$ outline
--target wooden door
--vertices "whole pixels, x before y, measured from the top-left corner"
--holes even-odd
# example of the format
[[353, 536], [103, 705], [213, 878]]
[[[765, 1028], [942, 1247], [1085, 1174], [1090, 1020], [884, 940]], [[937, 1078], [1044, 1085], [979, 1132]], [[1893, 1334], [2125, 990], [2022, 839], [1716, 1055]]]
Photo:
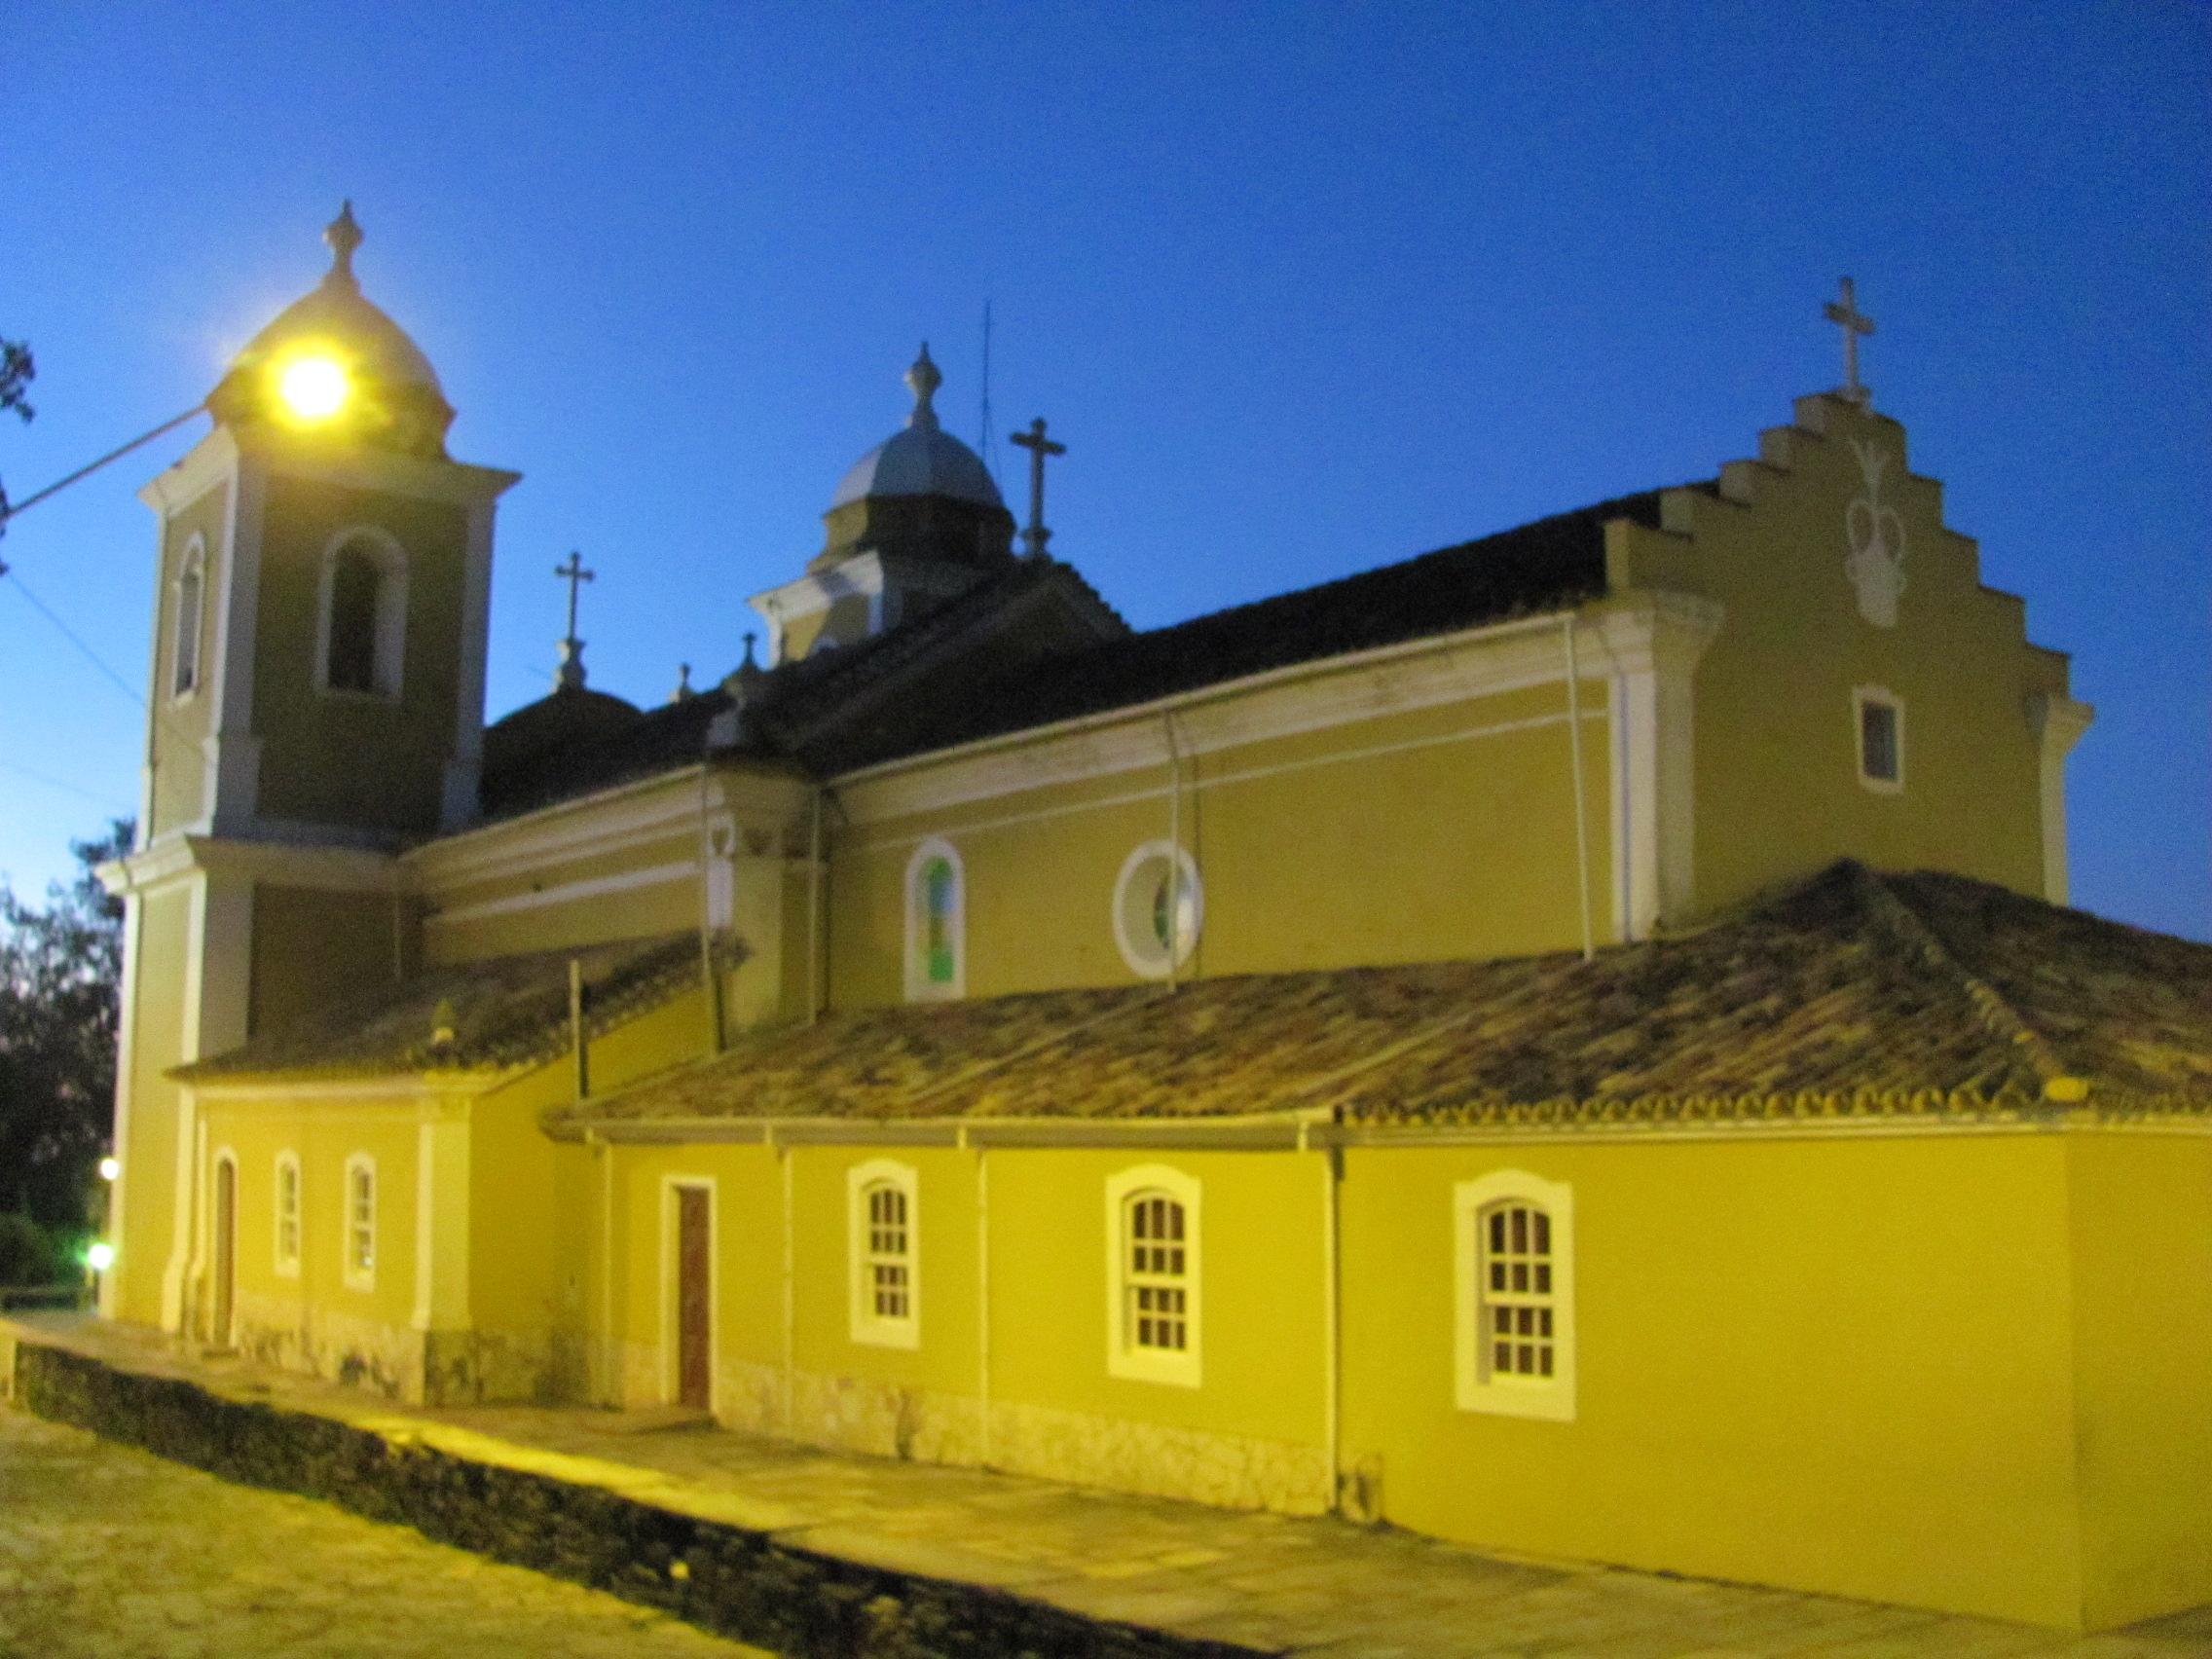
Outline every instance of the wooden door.
[[233, 1323], [235, 1307], [237, 1174], [235, 1164], [226, 1158], [215, 1164], [212, 1215], [213, 1243], [213, 1294], [210, 1340], [218, 1347], [233, 1347]]
[[677, 1292], [678, 1403], [691, 1408], [712, 1409], [711, 1346], [711, 1307], [710, 1193], [705, 1187], [678, 1187], [678, 1279]]

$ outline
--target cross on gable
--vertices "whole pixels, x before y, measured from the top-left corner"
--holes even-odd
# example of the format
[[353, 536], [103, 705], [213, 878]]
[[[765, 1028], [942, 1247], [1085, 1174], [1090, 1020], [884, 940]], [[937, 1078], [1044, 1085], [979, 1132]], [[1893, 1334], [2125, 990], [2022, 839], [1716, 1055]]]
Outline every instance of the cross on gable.
[[1022, 534], [1029, 557], [1042, 558], [1051, 533], [1043, 524], [1044, 482], [1045, 463], [1048, 457], [1065, 455], [1066, 445], [1046, 437], [1047, 424], [1043, 417], [1037, 417], [1026, 431], [1010, 434], [1009, 441], [1031, 452], [1030, 522]]
[[1826, 303], [1824, 315], [1842, 329], [1845, 365], [1845, 381], [1841, 392], [1853, 401], [1862, 403], [1868, 401], [1869, 389], [1859, 380], [1858, 342], [1860, 337], [1873, 334], [1875, 327], [1874, 320], [1857, 311], [1853, 278], [1847, 276], [1840, 278], [1840, 301]]

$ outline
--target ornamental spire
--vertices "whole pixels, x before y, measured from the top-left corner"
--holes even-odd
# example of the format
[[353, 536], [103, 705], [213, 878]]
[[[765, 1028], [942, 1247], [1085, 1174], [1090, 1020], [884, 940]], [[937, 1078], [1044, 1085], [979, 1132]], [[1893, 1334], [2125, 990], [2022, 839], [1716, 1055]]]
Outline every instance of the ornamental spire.
[[350, 199], [342, 203], [341, 213], [324, 229], [323, 239], [332, 251], [333, 262], [325, 281], [335, 279], [348, 284], [356, 283], [351, 264], [353, 255], [363, 240], [363, 234], [353, 216]]
[[926, 430], [938, 430], [939, 421], [932, 405], [932, 398], [942, 383], [942, 377], [931, 357], [925, 340], [921, 347], [919, 356], [903, 377], [915, 399], [915, 406], [907, 422], [908, 427]]

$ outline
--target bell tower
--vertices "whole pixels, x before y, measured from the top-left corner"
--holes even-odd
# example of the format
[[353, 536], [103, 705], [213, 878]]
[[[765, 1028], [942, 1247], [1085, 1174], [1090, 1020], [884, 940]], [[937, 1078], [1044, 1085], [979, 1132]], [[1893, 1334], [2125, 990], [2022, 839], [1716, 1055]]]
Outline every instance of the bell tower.
[[103, 1311], [173, 1331], [207, 1333], [206, 1148], [193, 1089], [170, 1077], [173, 1067], [224, 1051], [337, 997], [408, 972], [414, 949], [398, 851], [477, 819], [495, 503], [519, 475], [455, 461], [444, 446], [454, 413], [425, 355], [362, 291], [352, 265], [363, 237], [348, 204], [325, 232], [332, 262], [318, 285], [280, 313], [239, 353], [205, 402], [214, 429], [140, 493], [160, 522], [138, 849], [101, 874], [125, 903], [125, 975], [114, 1143], [122, 1167], [110, 1211], [118, 1257], [102, 1287]]
[[387, 847], [468, 824], [476, 814], [494, 503], [519, 475], [453, 461], [443, 442], [454, 413], [425, 355], [362, 291], [352, 262], [363, 238], [349, 204], [324, 232], [333, 259], [320, 284], [278, 315], [235, 359], [207, 401], [215, 430], [140, 493], [161, 519], [151, 709], [140, 836], [148, 846], [176, 832]]

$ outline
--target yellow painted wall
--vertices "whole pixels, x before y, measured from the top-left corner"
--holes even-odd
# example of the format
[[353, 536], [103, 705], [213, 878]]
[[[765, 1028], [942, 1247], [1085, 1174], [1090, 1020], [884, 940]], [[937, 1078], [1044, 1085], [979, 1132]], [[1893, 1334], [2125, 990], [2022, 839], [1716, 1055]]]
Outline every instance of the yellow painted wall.
[[[238, 1287], [240, 1313], [240, 1344], [246, 1351], [387, 1392], [402, 1392], [421, 1358], [412, 1320], [416, 1299], [418, 1111], [416, 1101], [396, 1096], [383, 1100], [303, 1098], [295, 1103], [207, 1101], [203, 1239], [211, 1237], [213, 1164], [226, 1149], [239, 1161]], [[357, 1152], [376, 1160], [376, 1255], [373, 1285], [359, 1290], [345, 1281], [345, 1162]], [[287, 1148], [302, 1163], [301, 1270], [296, 1278], [277, 1272], [275, 1250], [276, 1160]], [[204, 1322], [213, 1308], [212, 1252], [204, 1249], [197, 1303]], [[273, 1321], [256, 1316], [274, 1306], [285, 1316]]]
[[[990, 1153], [994, 1395], [1004, 1400], [1236, 1437], [1319, 1446], [1323, 1431], [1322, 1158], [1248, 1153], [1071, 1149]], [[1197, 1387], [1115, 1378], [1107, 1372], [1107, 1179], [1121, 1171], [1157, 1162], [1201, 1182], [1202, 1382]]]
[[[1215, 751], [1188, 761], [1178, 833], [1201, 868], [1204, 924], [1188, 974], [1197, 977], [1567, 949], [1578, 942], [1573, 787], [1562, 686], [1510, 691]], [[1170, 835], [1170, 772], [1166, 765], [1016, 792], [930, 813], [840, 829], [831, 844], [830, 984], [836, 1006], [879, 1005], [903, 999], [906, 864], [924, 835], [944, 835], [961, 853], [966, 880], [967, 992], [973, 996], [1135, 979], [1114, 941], [1111, 902], [1123, 862], [1137, 845]], [[1586, 698], [1583, 753], [1594, 920], [1602, 938], [1610, 938], [1609, 748], [1602, 688], [1590, 686]]]
[[304, 1014], [336, 999], [351, 997], [396, 978], [405, 927], [392, 896], [258, 885], [253, 898], [253, 952], [248, 1021], [249, 1036], [279, 1030]]
[[[1345, 1466], [1379, 1478], [1382, 1515], [1419, 1531], [1510, 1551], [1591, 1560], [2067, 1626], [2079, 1609], [2065, 1145], [2055, 1137], [1973, 1137], [1352, 1149], [1344, 1204]], [[1510, 1167], [1572, 1186], [1579, 1379], [1575, 1420], [1550, 1421], [1459, 1411], [1454, 1382], [1453, 1184]]]
[[[588, 1151], [571, 1188], [599, 1213], [600, 1159], [615, 1160], [614, 1323], [607, 1332], [620, 1398], [637, 1407], [670, 1398], [670, 1179], [712, 1180], [717, 1217], [717, 1410], [722, 1420], [881, 1453], [997, 1464], [1050, 1477], [1309, 1509], [1322, 1503], [1325, 1400], [1321, 1159], [1244, 1154], [997, 1151], [988, 1154], [991, 1430], [981, 1427], [983, 1383], [977, 1154], [949, 1148], [696, 1146]], [[1118, 1378], [1109, 1373], [1106, 1183], [1113, 1173], [1160, 1161], [1200, 1180], [1200, 1383], [1197, 1387]], [[850, 1170], [881, 1157], [916, 1171], [919, 1345], [909, 1349], [856, 1339], [851, 1319]], [[588, 1262], [585, 1304], [595, 1324], [608, 1302], [596, 1221], [578, 1253]], [[786, 1166], [791, 1200], [792, 1323], [787, 1355], [784, 1288]]]
[[427, 898], [424, 932], [429, 960], [441, 964], [644, 937], [698, 928], [702, 918], [697, 827], [686, 825], [642, 842], [574, 858], [554, 859], [488, 879], [443, 885]]
[[129, 1073], [130, 1104], [127, 1137], [118, 1147], [124, 1201], [116, 1266], [116, 1316], [151, 1326], [161, 1322], [163, 1276], [170, 1256], [174, 1226], [179, 1090], [165, 1073], [182, 1059], [184, 985], [191, 905], [189, 887], [178, 883], [138, 900], [139, 931], [134, 958], [135, 995], [126, 1008], [130, 1026]]
[[[154, 713], [151, 737], [154, 771], [151, 822], [145, 828], [146, 838], [198, 822], [206, 809], [203, 743], [212, 729], [214, 643], [228, 576], [230, 552], [225, 537], [230, 486], [227, 481], [206, 492], [164, 523], [157, 568], [157, 619], [148, 700]], [[201, 536], [205, 551], [199, 686], [181, 698], [174, 695], [177, 593], [174, 585], [193, 535]]]
[[2078, 1470], [2083, 1530], [2083, 1623], [2093, 1630], [2212, 1603], [2212, 1137], [2124, 1131], [2068, 1137], [2068, 1225], [2074, 1259], [2074, 1359], [2077, 1370]]
[[[1756, 469], [1751, 505], [1692, 491], [1674, 493], [1693, 540], [1637, 530], [1612, 580], [1691, 592], [1722, 603], [1727, 616], [1695, 674], [1696, 906], [1710, 912], [1849, 854], [1881, 868], [1944, 868], [2043, 895], [2039, 751], [2025, 710], [2031, 692], [2065, 689], [2065, 658], [2025, 645], [2023, 602], [1981, 585], [1976, 544], [1943, 527], [1940, 483], [1906, 473], [1901, 425], [1827, 397], [1825, 436], [1798, 426], [1785, 433], [1789, 470]], [[1905, 531], [1904, 586], [1891, 629], [1863, 620], [1847, 571], [1847, 504], [1865, 488], [1854, 439], [1887, 459], [1880, 494]], [[1861, 684], [1882, 685], [1903, 699], [1903, 792], [1878, 794], [1861, 784], [1851, 690]]]

